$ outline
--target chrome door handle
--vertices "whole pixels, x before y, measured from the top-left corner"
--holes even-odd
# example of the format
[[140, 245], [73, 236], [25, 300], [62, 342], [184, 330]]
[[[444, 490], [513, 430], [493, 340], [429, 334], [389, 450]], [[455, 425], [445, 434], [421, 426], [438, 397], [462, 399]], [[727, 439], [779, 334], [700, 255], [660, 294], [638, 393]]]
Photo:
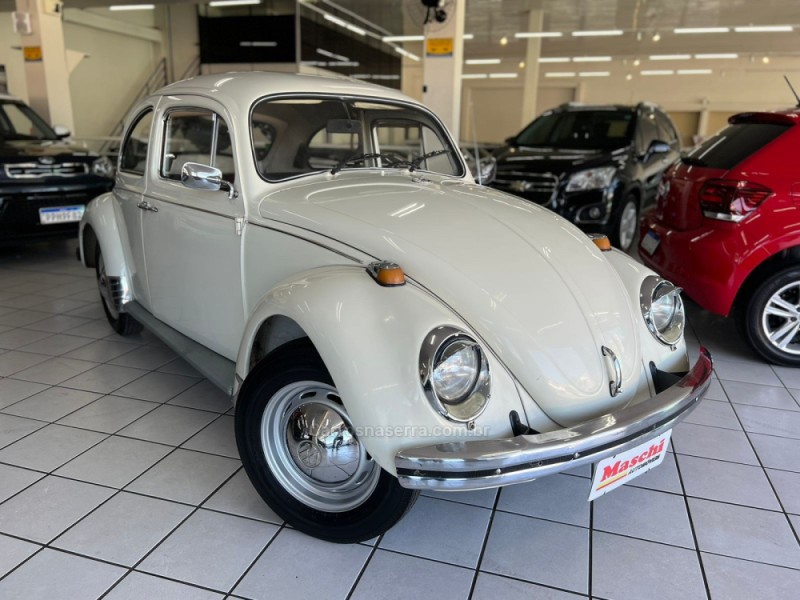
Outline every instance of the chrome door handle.
[[151, 211], [154, 212], [158, 212], [159, 209], [155, 206], [144, 200], [141, 200], [137, 205], [137, 207], [143, 210]]

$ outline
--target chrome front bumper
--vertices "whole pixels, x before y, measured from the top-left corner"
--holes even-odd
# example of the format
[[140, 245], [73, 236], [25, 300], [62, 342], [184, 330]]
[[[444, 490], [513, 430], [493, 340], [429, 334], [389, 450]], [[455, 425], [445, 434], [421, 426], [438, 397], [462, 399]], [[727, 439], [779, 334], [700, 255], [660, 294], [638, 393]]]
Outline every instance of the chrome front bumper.
[[654, 396], [614, 412], [568, 428], [546, 433], [518, 436], [506, 439], [486, 439], [438, 444], [408, 449], [397, 453], [395, 463], [400, 484], [405, 488], [450, 491], [482, 489], [529, 481], [597, 461], [638, 445], [673, 427], [697, 405], [709, 386], [712, 370], [711, 355], [705, 348], [701, 348], [699, 358], [688, 373], [675, 384]]

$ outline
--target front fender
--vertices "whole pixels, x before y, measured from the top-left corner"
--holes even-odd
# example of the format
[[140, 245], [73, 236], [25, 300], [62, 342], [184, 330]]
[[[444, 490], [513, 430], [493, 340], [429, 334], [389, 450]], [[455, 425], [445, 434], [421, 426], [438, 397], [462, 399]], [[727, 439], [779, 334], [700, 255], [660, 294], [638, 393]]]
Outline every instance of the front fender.
[[524, 415], [514, 380], [487, 347], [492, 381], [490, 400], [484, 413], [475, 420], [475, 429], [469, 432], [467, 425], [448, 421], [432, 408], [421, 387], [418, 362], [421, 345], [425, 336], [437, 326], [450, 325], [471, 332], [470, 328], [427, 292], [410, 282], [400, 287], [381, 287], [359, 266], [330, 266], [303, 273], [275, 287], [258, 303], [246, 327], [237, 362], [237, 377], [244, 380], [250, 369], [253, 344], [261, 325], [268, 318], [279, 315], [294, 320], [312, 341], [330, 372], [359, 437], [367, 450], [384, 469], [395, 475], [394, 457], [399, 450], [421, 445], [480, 437], [497, 438], [511, 434], [509, 414], [512, 410]]

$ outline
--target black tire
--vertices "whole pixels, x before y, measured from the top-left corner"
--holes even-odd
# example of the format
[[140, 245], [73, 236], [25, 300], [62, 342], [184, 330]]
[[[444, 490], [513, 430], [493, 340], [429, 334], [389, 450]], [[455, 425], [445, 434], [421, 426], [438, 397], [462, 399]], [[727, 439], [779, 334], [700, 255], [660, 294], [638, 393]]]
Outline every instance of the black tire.
[[[632, 194], [628, 194], [622, 201], [618, 210], [613, 218], [610, 238], [613, 245], [624, 252], [629, 252], [634, 246], [638, 238], [637, 233], [639, 229], [639, 206], [638, 199]], [[632, 231], [629, 230], [629, 225], [628, 219], [631, 211], [635, 211], [633, 217], [635, 221], [635, 225]], [[628, 228], [626, 232], [621, 231], [624, 225]]]
[[[100, 292], [100, 297], [102, 305], [108, 321], [112, 328], [121, 336], [127, 336], [136, 334], [142, 331], [144, 326], [127, 314], [118, 312], [113, 307], [109, 307], [107, 301], [102, 292]], [[96, 275], [98, 283], [98, 289], [102, 287], [101, 277], [105, 277], [104, 263], [99, 243], [96, 247], [95, 258], [95, 263]]]
[[303, 339], [288, 343], [272, 352], [253, 369], [244, 382], [238, 396], [235, 418], [236, 441], [243, 464], [250, 480], [263, 499], [278, 515], [295, 528], [317, 538], [338, 543], [353, 543], [371, 539], [387, 531], [404, 516], [413, 505], [420, 493], [402, 487], [394, 476], [376, 466], [380, 472], [373, 490], [360, 504], [348, 510], [329, 512], [312, 507], [295, 497], [278, 479], [269, 464], [262, 442], [262, 428], [268, 403], [279, 397], [279, 391], [299, 382], [316, 382], [333, 386], [332, 378], [310, 341]]
[[[747, 341], [756, 352], [768, 361], [778, 365], [789, 366], [800, 366], [800, 310], [796, 310], [800, 303], [800, 267], [790, 267], [771, 275], [757, 287], [747, 302], [743, 310], [738, 311], [736, 316], [740, 319], [739, 327]], [[773, 308], [779, 308], [774, 303], [776, 297], [788, 307], [795, 307], [794, 312], [787, 307], [785, 315], [764, 315], [770, 303]], [[786, 334], [778, 335], [776, 342], [771, 341], [767, 331], [777, 334], [783, 330]], [[786, 349], [779, 348], [781, 339], [787, 342]]]

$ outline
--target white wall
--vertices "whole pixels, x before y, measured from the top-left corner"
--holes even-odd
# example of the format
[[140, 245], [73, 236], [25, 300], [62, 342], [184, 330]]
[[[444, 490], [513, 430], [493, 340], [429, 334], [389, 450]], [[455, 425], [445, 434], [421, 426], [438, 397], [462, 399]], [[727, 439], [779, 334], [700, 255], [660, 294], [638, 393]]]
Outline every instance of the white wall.
[[28, 102], [27, 86], [25, 78], [24, 63], [21, 49], [12, 49], [12, 46], [20, 46], [19, 39], [13, 32], [13, 24], [10, 12], [0, 12], [0, 57], [0, 64], [5, 65], [7, 76], [9, 93]]

